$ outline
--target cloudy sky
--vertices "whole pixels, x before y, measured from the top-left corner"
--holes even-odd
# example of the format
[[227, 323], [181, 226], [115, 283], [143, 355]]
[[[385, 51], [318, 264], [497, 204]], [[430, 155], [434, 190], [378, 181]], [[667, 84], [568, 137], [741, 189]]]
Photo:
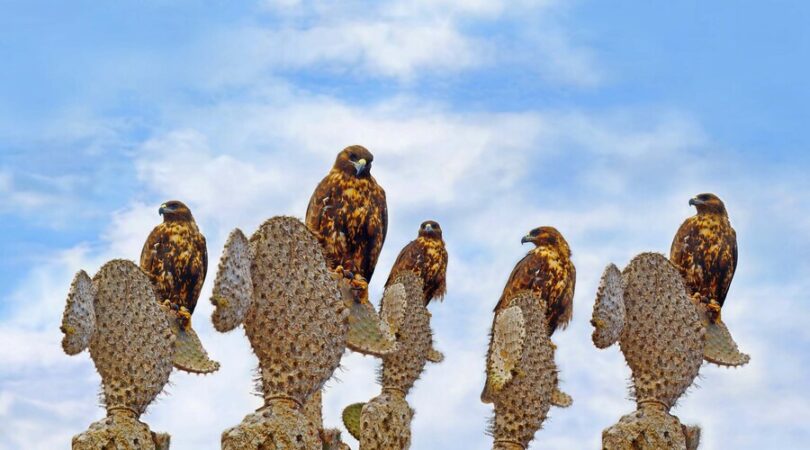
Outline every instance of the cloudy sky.
[[[697, 192], [712, 191], [724, 198], [739, 239], [740, 263], [723, 315], [741, 348], [753, 357], [743, 369], [702, 368], [700, 380], [673, 411], [686, 423], [700, 424], [704, 431], [703, 449], [799, 449], [810, 441], [809, 333], [810, 245], [810, 141], [806, 133], [810, 45], [806, 25], [810, 7], [804, 2], [667, 2], [527, 0], [316, 1], [276, 0], [249, 2], [173, 0], [45, 2], [11, 0], [0, 15], [0, 383], [0, 449], [67, 449], [71, 437], [105, 414], [98, 406], [99, 379], [86, 352], [73, 358], [62, 353], [58, 328], [69, 282], [79, 268], [92, 274], [109, 258], [137, 259], [145, 236], [159, 220], [157, 205], [173, 197], [189, 203], [207, 239], [212, 262], [218, 259], [226, 234], [236, 226], [250, 233], [267, 217], [282, 214], [303, 216], [310, 193], [345, 145], [361, 143], [375, 153], [374, 175], [388, 193], [391, 226], [371, 290], [375, 299], [398, 250], [415, 236], [419, 222], [430, 217], [441, 222], [450, 255], [447, 299], [432, 306], [436, 344], [446, 355], [445, 363], [429, 366], [408, 398], [417, 412], [413, 425], [413, 449], [487, 449], [492, 441], [484, 432], [492, 408], [479, 402], [491, 310], [514, 263], [527, 251], [519, 238], [536, 225], [554, 225], [569, 239], [578, 273], [573, 324], [555, 337], [563, 389], [575, 398], [571, 409], [554, 409], [531, 449], [599, 449], [601, 430], [635, 408], [627, 393], [629, 371], [617, 347], [599, 351], [591, 344], [589, 320], [598, 277], [608, 261], [623, 266], [639, 251], [667, 251], [676, 228], [692, 211], [686, 201]], [[209, 278], [195, 316], [195, 327], [222, 370], [206, 377], [175, 372], [166, 391], [144, 417], [154, 430], [171, 432], [174, 450], [218, 448], [220, 433], [259, 405], [250, 382], [256, 361], [241, 330], [219, 335], [210, 325]], [[342, 406], [376, 396], [375, 359], [348, 353], [324, 397], [326, 423], [337, 426]]]

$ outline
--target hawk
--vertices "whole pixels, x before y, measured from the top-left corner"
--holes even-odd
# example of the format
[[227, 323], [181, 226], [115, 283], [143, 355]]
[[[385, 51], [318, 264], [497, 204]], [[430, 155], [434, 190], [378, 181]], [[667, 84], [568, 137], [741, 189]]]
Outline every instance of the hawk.
[[716, 324], [720, 319], [720, 310], [723, 305], [735, 272], [738, 256], [736, 234], [730, 223], [724, 204], [715, 194], [703, 193], [689, 200], [689, 205], [696, 206], [697, 214], [685, 220], [678, 230], [672, 243], [669, 260], [677, 267], [684, 279], [689, 294], [697, 301], [704, 303], [709, 310], [712, 319]]
[[510, 306], [505, 301], [520, 290], [530, 290], [540, 295], [547, 303], [546, 317], [548, 321], [548, 335], [551, 336], [558, 327], [564, 328], [571, 319], [573, 310], [573, 300], [576, 278], [576, 271], [571, 259], [571, 251], [566, 241], [558, 230], [552, 227], [538, 227], [522, 238], [521, 243], [532, 242], [536, 247], [517, 263], [511, 274], [495, 309], [496, 313]]
[[319, 183], [311, 197], [306, 214], [306, 225], [315, 235], [323, 248], [325, 257], [330, 268], [334, 270], [341, 270], [354, 278], [354, 284], [362, 290], [363, 298], [367, 298], [367, 284], [372, 278], [387, 232], [388, 217], [385, 192], [370, 174], [373, 156], [365, 147], [354, 145], [346, 148], [338, 154], [333, 167], [324, 179]]
[[406, 245], [399, 254], [396, 260], [386, 283], [386, 288], [393, 281], [400, 272], [407, 270], [416, 272], [423, 279], [423, 289], [426, 306], [433, 298], [440, 299], [446, 294], [446, 273], [448, 258], [448, 254], [445, 248], [440, 225], [434, 221], [430, 220], [423, 222], [420, 226], [417, 238]]
[[190, 319], [195, 307], [206, 276], [208, 263], [205, 237], [200, 232], [188, 207], [180, 201], [169, 201], [161, 205], [158, 212], [163, 216], [163, 222], [155, 227], [148, 237], [143, 247], [140, 260], [140, 266], [149, 277], [152, 283], [159, 301], [168, 304], [178, 314], [185, 329], [190, 328]]

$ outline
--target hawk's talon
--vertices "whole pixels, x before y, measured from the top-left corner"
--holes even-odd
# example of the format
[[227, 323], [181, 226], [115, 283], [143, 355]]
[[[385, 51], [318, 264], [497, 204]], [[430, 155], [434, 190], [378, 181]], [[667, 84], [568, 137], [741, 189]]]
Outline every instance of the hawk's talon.
[[717, 323], [720, 321], [721, 307], [719, 303], [716, 300], [712, 299], [706, 304], [706, 306], [709, 316], [713, 323]]
[[180, 319], [182, 326], [184, 330], [188, 330], [191, 326], [191, 314], [186, 307], [181, 306], [178, 310], [177, 314]]

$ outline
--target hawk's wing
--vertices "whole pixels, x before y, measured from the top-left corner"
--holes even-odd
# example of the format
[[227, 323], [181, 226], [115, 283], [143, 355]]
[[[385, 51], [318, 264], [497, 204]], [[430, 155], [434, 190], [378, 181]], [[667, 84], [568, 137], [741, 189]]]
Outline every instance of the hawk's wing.
[[422, 264], [424, 260], [424, 250], [417, 239], [410, 242], [402, 249], [397, 257], [386, 282], [387, 287], [395, 278], [399, 274], [405, 270], [414, 270], [418, 272], [418, 269]]
[[526, 334], [524, 317], [519, 306], [514, 305], [496, 314], [487, 362], [487, 376], [484, 390], [481, 395], [481, 400], [487, 403], [493, 402], [492, 396], [501, 390], [513, 377], [513, 372], [522, 357], [525, 338]]
[[557, 283], [563, 283], [562, 287], [553, 286], [552, 293], [558, 293], [559, 295], [551, 296], [551, 301], [549, 302], [547, 316], [548, 316], [549, 336], [559, 327], [564, 329], [572, 318], [573, 308], [573, 302], [576, 279], [576, 270], [573, 264], [569, 261], [563, 275]]
[[373, 274], [387, 234], [388, 224], [388, 215], [386, 197], [384, 190], [374, 181], [374, 188], [371, 193], [370, 201], [373, 206], [372, 212], [369, 215], [366, 230], [367, 236], [361, 238], [359, 244], [361, 248], [360, 253], [361, 261], [357, 261], [360, 268], [361, 272], [368, 282], [371, 280]]

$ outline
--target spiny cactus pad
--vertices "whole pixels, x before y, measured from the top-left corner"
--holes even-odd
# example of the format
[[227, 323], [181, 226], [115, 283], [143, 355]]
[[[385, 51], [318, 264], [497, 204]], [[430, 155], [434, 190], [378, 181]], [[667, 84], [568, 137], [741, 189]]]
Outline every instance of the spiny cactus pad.
[[414, 413], [406, 401], [404, 392], [395, 390], [386, 390], [380, 395], [372, 399], [362, 407], [360, 433], [360, 447], [364, 450], [401, 450], [409, 448], [411, 439], [410, 424]]
[[596, 300], [593, 311], [592, 322], [594, 328], [592, 339], [596, 347], [601, 349], [606, 348], [618, 341], [625, 322], [625, 308], [623, 296], [622, 275], [618, 268], [612, 263], [605, 268], [597, 291]]
[[70, 288], [63, 316], [61, 329], [64, 334], [62, 342], [63, 349], [67, 355], [75, 355], [87, 348], [95, 328], [95, 314], [93, 302], [95, 295], [95, 289], [89, 276], [82, 270], [76, 274]]
[[492, 394], [500, 391], [513, 378], [513, 372], [523, 355], [523, 346], [526, 335], [525, 323], [520, 306], [514, 305], [503, 310], [497, 314], [493, 326], [491, 347], [487, 370], [487, 383], [481, 397], [482, 401], [486, 403], [492, 403]]
[[654, 253], [643, 253], [634, 258], [623, 272], [626, 319], [620, 341], [621, 349], [632, 371], [636, 401], [652, 400], [660, 402], [670, 408], [692, 383], [698, 372], [703, 359], [704, 339], [704, 329], [700, 321], [697, 309], [688, 297], [680, 274], [664, 256]]
[[72, 450], [169, 450], [170, 439], [167, 434], [156, 434], [151, 432], [147, 425], [126, 414], [116, 414], [100, 420], [92, 424], [87, 431], [73, 437], [72, 442]]
[[299, 450], [321, 450], [321, 441], [317, 430], [301, 412], [298, 406], [293, 402], [281, 400], [271, 402], [257, 412], [250, 414], [237, 426], [223, 432], [221, 440], [221, 450], [272, 449]]
[[705, 307], [701, 303], [700, 308], [702, 322], [706, 329], [706, 341], [704, 351], [704, 359], [709, 362], [722, 366], [731, 367], [741, 366], [747, 364], [750, 360], [750, 356], [739, 351], [738, 347], [725, 324], [722, 320], [715, 322], [710, 319]]
[[96, 326], [89, 345], [91, 356], [102, 379], [104, 403], [108, 410], [119, 408], [130, 410], [140, 415], [161, 391], [167, 382], [171, 372], [174, 349], [174, 338], [169, 325], [169, 312], [156, 302], [150, 281], [140, 268], [130, 261], [122, 260], [113, 260], [104, 265], [92, 280], [96, 290], [95, 305]]
[[560, 390], [557, 386], [552, 393], [551, 402], [552, 405], [557, 407], [564, 408], [570, 407], [573, 403], [572, 397], [568, 394]]
[[355, 403], [348, 406], [342, 411], [342, 420], [345, 427], [353, 437], [359, 441], [360, 439], [361, 417], [362, 409], [366, 403], [362, 402], [358, 403]]
[[235, 229], [230, 234], [226, 242], [219, 264], [211, 299], [211, 303], [216, 307], [212, 317], [212, 321], [217, 331], [224, 332], [230, 331], [242, 323], [253, 298], [253, 288], [250, 271], [251, 260], [249, 242], [241, 230]]
[[396, 350], [397, 346], [396, 339], [386, 323], [380, 318], [372, 305], [366, 302], [356, 302], [348, 298], [345, 305], [350, 308], [349, 325], [349, 332], [347, 338], [347, 348], [360, 353], [380, 357]]
[[[511, 380], [498, 390], [490, 389], [489, 396], [495, 407], [495, 416], [490, 430], [495, 440], [495, 447], [504, 449], [526, 447], [542, 424], [551, 406], [552, 396], [557, 384], [557, 370], [554, 360], [554, 348], [547, 334], [546, 305], [543, 299], [529, 291], [520, 291], [507, 300], [509, 308], [518, 307], [523, 318], [525, 336], [520, 357], [511, 372]], [[505, 346], [495, 342], [500, 339], [501, 333], [492, 332], [488, 356], [488, 377], [491, 370], [495, 350]], [[503, 336], [513, 336], [520, 331], [511, 331]]]
[[[396, 308], [403, 308], [403, 320], [396, 333], [397, 339], [397, 350], [383, 356], [383, 364], [381, 376], [381, 383], [384, 388], [397, 388], [407, 394], [420, 375], [425, 365], [432, 346], [432, 332], [430, 328], [430, 315], [425, 305], [421, 278], [413, 272], [403, 272], [396, 277], [388, 289], [403, 290], [405, 301], [398, 295], [384, 295], [381, 307], [384, 316], [388, 315], [387, 309], [394, 304]], [[386, 300], [392, 300], [389, 305]]]
[[192, 373], [205, 374], [214, 372], [218, 370], [220, 366], [218, 362], [211, 360], [208, 355], [195, 331], [191, 328], [183, 328], [178, 321], [173, 319], [170, 322], [172, 330], [176, 337], [173, 365], [177, 368], [184, 371]]
[[338, 365], [344, 349], [348, 323], [348, 314], [335, 282], [327, 268], [320, 246], [315, 238], [298, 219], [287, 217], [276, 217], [265, 222], [251, 238], [251, 276], [254, 298], [245, 316], [244, 327], [259, 361], [265, 398], [281, 395], [293, 397], [302, 403], [328, 380]]

